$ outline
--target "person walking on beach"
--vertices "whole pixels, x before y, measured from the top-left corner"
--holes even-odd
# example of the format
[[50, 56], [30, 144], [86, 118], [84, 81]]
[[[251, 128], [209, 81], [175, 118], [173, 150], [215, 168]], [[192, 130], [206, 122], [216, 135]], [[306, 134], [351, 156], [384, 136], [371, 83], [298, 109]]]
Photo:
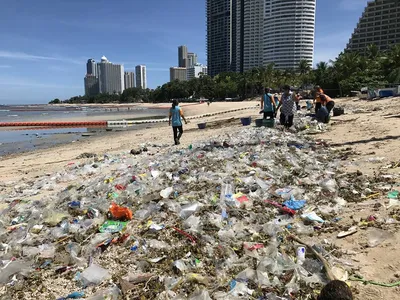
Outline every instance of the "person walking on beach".
[[174, 139], [175, 145], [179, 145], [180, 143], [180, 139], [183, 133], [182, 118], [184, 121], [186, 125], [187, 123], [182, 110], [178, 105], [179, 104], [177, 100], [173, 100], [172, 103], [172, 108], [170, 109], [169, 116], [169, 126], [171, 126], [171, 122], [172, 120], [172, 124]]
[[273, 96], [271, 93], [271, 89], [269, 88], [265, 88], [265, 92], [261, 99], [261, 112], [259, 112], [264, 114], [263, 117], [265, 120], [268, 116], [271, 119], [275, 119], [276, 109], [276, 104]]
[[282, 94], [280, 102], [278, 106], [278, 110], [281, 106], [280, 120], [280, 124], [285, 126], [286, 128], [290, 128], [293, 124], [294, 114], [296, 110], [296, 101], [297, 97], [290, 92], [290, 86], [286, 85], [283, 88], [283, 94]]
[[324, 93], [324, 92], [321, 87], [317, 85], [317, 86], [314, 87], [314, 91], [315, 95], [314, 99], [315, 109], [315, 114], [317, 114], [319, 109], [321, 108], [322, 104], [321, 105], [321, 100], [320, 95]]

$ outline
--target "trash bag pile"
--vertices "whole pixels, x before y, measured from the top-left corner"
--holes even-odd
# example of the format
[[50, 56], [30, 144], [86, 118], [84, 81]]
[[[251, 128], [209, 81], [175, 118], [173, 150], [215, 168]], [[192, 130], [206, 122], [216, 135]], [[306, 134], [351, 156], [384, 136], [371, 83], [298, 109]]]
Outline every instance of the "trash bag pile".
[[271, 129], [247, 128], [184, 148], [170, 147], [148, 144], [137, 154], [126, 153], [116, 156], [87, 156], [84, 163], [70, 162], [62, 172], [39, 178], [35, 181], [17, 183], [11, 193], [1, 196], [0, 217], [1, 224], [0, 263], [0, 295], [8, 295], [9, 299], [78, 299], [193, 299], [311, 299], [327, 281], [323, 265], [308, 248], [291, 239], [291, 234], [308, 239], [313, 235], [313, 249], [323, 255], [333, 266], [341, 263], [332, 254], [333, 246], [318, 240], [316, 233], [337, 221], [336, 217], [346, 202], [340, 195], [336, 176], [340, 162], [332, 151], [324, 145], [300, 135]]

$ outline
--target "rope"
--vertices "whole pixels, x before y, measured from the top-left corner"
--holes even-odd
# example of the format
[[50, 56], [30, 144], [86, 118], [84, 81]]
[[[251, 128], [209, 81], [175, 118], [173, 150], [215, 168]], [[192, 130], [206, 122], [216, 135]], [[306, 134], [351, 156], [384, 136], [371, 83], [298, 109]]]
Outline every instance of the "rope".
[[366, 280], [361, 277], [361, 278], [354, 277], [350, 277], [349, 279], [350, 281], [354, 281], [361, 282], [366, 285], [368, 284], [380, 286], [385, 287], [395, 287], [400, 286], [400, 281], [393, 283], [383, 283], [377, 282], [370, 280]]

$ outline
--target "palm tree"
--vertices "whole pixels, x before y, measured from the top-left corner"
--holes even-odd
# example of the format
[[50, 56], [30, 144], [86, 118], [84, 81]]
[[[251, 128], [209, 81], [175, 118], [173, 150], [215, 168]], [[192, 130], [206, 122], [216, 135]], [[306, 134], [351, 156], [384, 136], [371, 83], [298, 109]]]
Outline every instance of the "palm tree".
[[328, 76], [328, 70], [329, 66], [327, 62], [320, 61], [322, 62], [317, 63], [316, 68], [314, 71], [315, 79], [315, 83], [322, 86], [327, 82]]
[[386, 63], [388, 74], [387, 78], [389, 82], [398, 84], [399, 82], [400, 84], [400, 44], [396, 44], [388, 53], [387, 56]]
[[372, 60], [377, 59], [380, 55], [380, 51], [377, 45], [375, 44], [370, 44], [367, 48], [366, 55], [368, 59]]
[[311, 66], [309, 61], [305, 59], [301, 59], [298, 66], [298, 70], [300, 74], [300, 75], [304, 75], [308, 74], [311, 70]]

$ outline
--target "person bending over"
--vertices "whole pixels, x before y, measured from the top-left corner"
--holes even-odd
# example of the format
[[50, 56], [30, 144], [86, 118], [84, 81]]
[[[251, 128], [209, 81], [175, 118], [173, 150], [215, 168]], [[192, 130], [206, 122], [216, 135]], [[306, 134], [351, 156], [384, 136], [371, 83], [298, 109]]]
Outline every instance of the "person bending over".
[[314, 91], [315, 95], [314, 99], [315, 107], [315, 113], [317, 114], [319, 109], [320, 109], [322, 105], [321, 103], [320, 94], [323, 94], [324, 92], [321, 87], [317, 85], [317, 86], [314, 87]]
[[172, 124], [174, 139], [175, 145], [179, 145], [180, 143], [180, 139], [183, 133], [182, 118], [184, 121], [186, 125], [187, 123], [182, 110], [178, 105], [179, 104], [177, 100], [173, 100], [172, 104], [172, 108], [170, 109], [169, 116], [169, 126], [171, 126], [171, 122], [172, 120]]

